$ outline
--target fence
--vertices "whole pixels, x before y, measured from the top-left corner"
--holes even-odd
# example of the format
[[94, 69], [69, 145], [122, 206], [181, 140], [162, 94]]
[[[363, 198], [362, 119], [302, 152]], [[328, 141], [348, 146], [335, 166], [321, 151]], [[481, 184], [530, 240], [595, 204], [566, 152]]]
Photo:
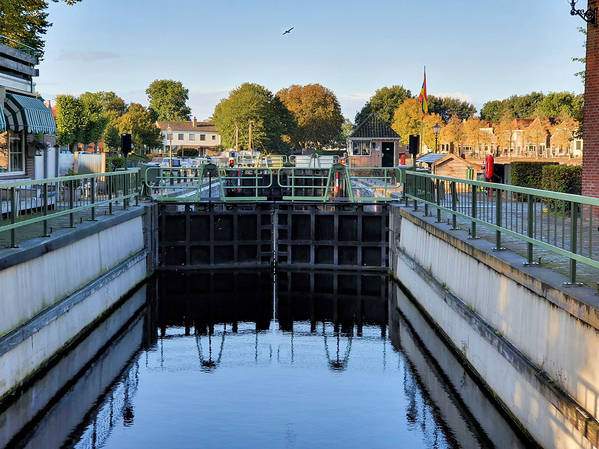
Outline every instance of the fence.
[[438, 222], [448, 220], [456, 230], [459, 220], [467, 224], [471, 239], [478, 237], [478, 225], [495, 232], [495, 250], [502, 250], [502, 236], [509, 236], [525, 244], [527, 264], [536, 264], [535, 247], [568, 260], [569, 284], [577, 284], [577, 261], [595, 269], [599, 268], [599, 235], [592, 222], [599, 223], [599, 198], [595, 198], [487, 182], [452, 178], [405, 170], [403, 198], [407, 201], [412, 200], [413, 210], [418, 210], [419, 204], [423, 205], [425, 216], [434, 211]]
[[77, 220], [95, 220], [100, 211], [112, 215], [114, 207], [121, 207], [126, 210], [131, 200], [135, 200], [137, 205], [140, 189], [139, 168], [108, 173], [81, 175], [25, 181], [0, 183], [0, 247], [17, 247], [17, 242], [41, 236], [49, 236], [53, 229], [63, 227], [74, 227]]

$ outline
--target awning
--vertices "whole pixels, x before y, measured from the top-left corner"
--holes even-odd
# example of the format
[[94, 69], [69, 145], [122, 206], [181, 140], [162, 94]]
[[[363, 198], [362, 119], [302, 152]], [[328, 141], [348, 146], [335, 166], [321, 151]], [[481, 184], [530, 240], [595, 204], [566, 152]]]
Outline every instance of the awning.
[[26, 129], [27, 133], [56, 134], [56, 124], [51, 110], [44, 105], [41, 99], [7, 92], [4, 107], [4, 114], [6, 118], [7, 129], [18, 132]]
[[1, 103], [0, 106], [0, 133], [6, 131], [6, 121], [4, 115], [3, 109]]

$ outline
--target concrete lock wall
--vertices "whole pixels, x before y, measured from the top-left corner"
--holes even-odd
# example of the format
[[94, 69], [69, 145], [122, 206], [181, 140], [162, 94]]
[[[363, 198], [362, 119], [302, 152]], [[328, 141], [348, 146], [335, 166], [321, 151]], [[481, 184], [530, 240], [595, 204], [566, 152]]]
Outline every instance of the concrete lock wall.
[[0, 316], [0, 399], [13, 390], [32, 375], [74, 338], [113, 306], [148, 275], [146, 241], [144, 234], [144, 212], [142, 207], [135, 211], [124, 212], [120, 216], [101, 219], [97, 222], [80, 226], [69, 234], [57, 237], [54, 247], [47, 242], [33, 243], [26, 249], [35, 254], [31, 257], [23, 256], [23, 261], [4, 268], [11, 261], [0, 260], [0, 280], [3, 307]]
[[[498, 399], [539, 444], [547, 448], [589, 448], [598, 446], [597, 418], [599, 411], [599, 360], [595, 355], [599, 340], [596, 309], [567, 295], [519, 270], [516, 266], [494, 256], [488, 244], [488, 252], [465, 240], [461, 240], [430, 220], [418, 217], [405, 209], [395, 208], [392, 214], [391, 228], [395, 238], [393, 245], [394, 274], [424, 311], [471, 366]], [[486, 242], [477, 245], [484, 247]]]

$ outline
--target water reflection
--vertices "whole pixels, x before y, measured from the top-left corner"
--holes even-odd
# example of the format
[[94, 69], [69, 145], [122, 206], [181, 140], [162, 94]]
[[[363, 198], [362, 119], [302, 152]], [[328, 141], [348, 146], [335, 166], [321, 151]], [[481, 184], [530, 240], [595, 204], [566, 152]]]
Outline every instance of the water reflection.
[[[381, 274], [278, 272], [274, 283], [270, 272], [166, 274], [150, 281], [146, 311], [94, 360], [85, 374], [78, 377], [68, 393], [61, 394], [55, 405], [22, 439], [21, 447], [129, 448], [264, 447], [425, 448], [523, 447], [518, 438], [408, 300]], [[44, 441], [61, 419], [64, 429]], [[80, 400], [84, 392], [96, 402]]]

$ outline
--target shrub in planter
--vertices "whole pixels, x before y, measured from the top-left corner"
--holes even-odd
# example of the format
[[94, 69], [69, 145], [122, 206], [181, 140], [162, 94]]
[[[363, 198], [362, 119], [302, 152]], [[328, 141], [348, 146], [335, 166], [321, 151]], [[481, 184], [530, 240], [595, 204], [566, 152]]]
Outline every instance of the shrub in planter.
[[[582, 166], [555, 165], [552, 165], [543, 167], [542, 174], [542, 189], [557, 192], [580, 195], [582, 192]], [[560, 200], [551, 199], [547, 201], [549, 210], [554, 211], [569, 213], [569, 205]]]

